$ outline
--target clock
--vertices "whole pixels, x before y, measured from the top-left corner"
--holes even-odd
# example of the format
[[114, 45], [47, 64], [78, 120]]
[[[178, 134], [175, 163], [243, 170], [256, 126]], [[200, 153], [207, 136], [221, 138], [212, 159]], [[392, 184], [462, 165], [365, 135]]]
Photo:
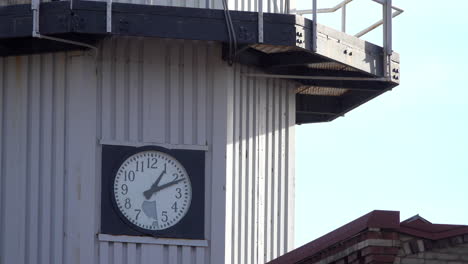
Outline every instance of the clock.
[[190, 206], [192, 194], [191, 182], [187, 172], [182, 164], [172, 156], [162, 152], [154, 150], [145, 150], [132, 155], [123, 162], [117, 171], [114, 180], [113, 197], [120, 212], [128, 221], [143, 229], [150, 230], [163, 230], [171, 227], [178, 223], [186, 214]]
[[171, 238], [204, 239], [204, 184], [205, 152], [200, 150], [169, 149], [157, 146], [132, 147], [128, 146], [102, 145], [101, 233], [115, 235], [148, 236]]

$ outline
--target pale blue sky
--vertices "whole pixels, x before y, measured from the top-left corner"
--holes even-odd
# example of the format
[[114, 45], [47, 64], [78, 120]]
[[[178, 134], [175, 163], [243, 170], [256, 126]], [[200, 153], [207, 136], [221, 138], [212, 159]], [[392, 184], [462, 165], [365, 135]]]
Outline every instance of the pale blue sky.
[[[468, 78], [468, 1], [405, 0], [393, 0], [394, 5], [404, 9], [405, 13], [394, 19], [393, 38], [393, 49], [401, 55], [401, 85], [330, 123], [296, 126], [296, 152], [296, 247], [315, 239], [375, 209], [401, 211], [401, 220], [418, 214], [435, 223], [468, 224]], [[381, 6], [370, 0], [356, 0], [349, 5], [348, 26], [350, 33], [356, 32], [381, 18]], [[319, 23], [339, 25], [340, 13], [336, 15], [319, 15]], [[381, 29], [366, 37], [374, 43], [381, 43]], [[332, 7], [339, 0], [318, 0], [321, 7]], [[298, 9], [308, 9], [311, 1], [298, 0]]]

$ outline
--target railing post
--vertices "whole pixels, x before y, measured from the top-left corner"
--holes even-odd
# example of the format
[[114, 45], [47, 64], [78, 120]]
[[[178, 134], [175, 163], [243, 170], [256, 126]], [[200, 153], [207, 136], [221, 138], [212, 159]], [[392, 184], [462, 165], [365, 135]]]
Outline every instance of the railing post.
[[263, 11], [263, 0], [258, 0], [258, 9], [259, 7], [258, 14], [258, 41], [259, 43], [263, 43], [264, 41], [264, 28]]
[[342, 8], [342, 15], [341, 28], [342, 32], [346, 32], [346, 4], [344, 4]]
[[392, 0], [384, 0], [383, 5], [383, 31], [384, 65], [384, 77], [390, 78], [391, 70], [391, 65], [392, 45]]
[[312, 10], [312, 28], [313, 32], [312, 33], [312, 51], [315, 52], [317, 51], [317, 0], [312, 0], [312, 5], [313, 3]]
[[107, 0], [106, 13], [106, 29], [107, 33], [112, 33], [112, 0]]
[[40, 0], [31, 0], [31, 9], [33, 13], [33, 21], [32, 36], [34, 37], [38, 37], [39, 33], [39, 15], [40, 9], [39, 11], [40, 5]]

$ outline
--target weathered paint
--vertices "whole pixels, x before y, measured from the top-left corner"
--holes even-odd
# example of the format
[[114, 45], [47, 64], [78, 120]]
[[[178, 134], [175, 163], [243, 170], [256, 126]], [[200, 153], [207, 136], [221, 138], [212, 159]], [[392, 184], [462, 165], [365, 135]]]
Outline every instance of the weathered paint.
[[[26, 56], [0, 58], [0, 172], [0, 263], [107, 263], [238, 263], [263, 263], [292, 248], [294, 157], [293, 153], [295, 114], [294, 85], [285, 81], [247, 78], [241, 73], [255, 70], [239, 66], [231, 67], [221, 60], [221, 48], [219, 44], [193, 41], [123, 38], [112, 38], [101, 43], [98, 54], [83, 51]], [[100, 166], [101, 142], [112, 142], [118, 144], [163, 144], [167, 146], [207, 148], [206, 159], [205, 229], [208, 246], [198, 246], [103, 240], [98, 238], [100, 222]]]

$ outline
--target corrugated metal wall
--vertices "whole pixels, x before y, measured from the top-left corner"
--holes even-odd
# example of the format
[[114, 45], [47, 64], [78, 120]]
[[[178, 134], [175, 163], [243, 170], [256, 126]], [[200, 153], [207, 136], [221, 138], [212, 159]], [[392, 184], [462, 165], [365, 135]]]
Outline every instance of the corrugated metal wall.
[[294, 85], [287, 81], [275, 79], [259, 79], [243, 76], [242, 73], [253, 73], [254, 69], [246, 67], [237, 67], [234, 80], [232, 115], [232, 144], [230, 149], [232, 157], [230, 167], [232, 171], [228, 177], [231, 181], [232, 191], [230, 200], [232, 209], [231, 241], [232, 263], [264, 263], [279, 256], [292, 249], [293, 245], [294, 197], [294, 152], [295, 98]]
[[[213, 69], [209, 68], [217, 63], [210, 63], [211, 54], [216, 54], [219, 48], [214, 45], [198, 42], [189, 42], [169, 40], [150, 40], [122, 38], [105, 41], [101, 47], [102, 53], [98, 65], [98, 133], [98, 137], [104, 141], [119, 144], [150, 142], [179, 145], [208, 145], [212, 143], [211, 135], [213, 106]], [[208, 253], [204, 247], [195, 247], [124, 243], [102, 241], [99, 246], [100, 264], [120, 263], [116, 260], [125, 255], [130, 263], [147, 263], [154, 261], [161, 263], [208, 263]], [[211, 170], [207, 170], [207, 184], [206, 189], [210, 191]], [[211, 158], [208, 159], [207, 169], [211, 166]], [[206, 217], [210, 223], [210, 213]]]
[[[262, 263], [279, 255], [292, 246], [292, 226], [293, 207], [292, 200], [294, 172], [294, 121], [295, 105], [293, 87], [285, 81], [241, 78], [241, 71], [252, 71], [247, 68], [231, 68], [220, 60], [221, 50], [219, 44], [192, 41], [162, 40], [120, 38], [103, 41], [98, 57], [90, 52], [73, 52], [16, 57], [0, 58], [0, 235], [0, 259], [2, 264], [41, 263], [46, 264], [71, 263], [191, 263]], [[208, 146], [206, 166], [206, 197], [205, 228], [210, 247], [201, 247], [106, 241], [98, 239], [100, 220], [100, 143], [131, 144], [157, 143], [189, 148]]]
[[[64, 135], [68, 125], [65, 119], [67, 112], [65, 104], [67, 95], [64, 88], [66, 84], [66, 70], [68, 58], [64, 54], [0, 58], [1, 130], [1, 156], [0, 160], [1, 176], [1, 204], [0, 213], [1, 241], [0, 254], [2, 263], [62, 263], [65, 246], [64, 234], [72, 227], [65, 224], [67, 217], [66, 212], [69, 207], [67, 202], [68, 180], [65, 174], [65, 165], [69, 160], [66, 156], [68, 142]], [[75, 193], [78, 186], [73, 186]]]

